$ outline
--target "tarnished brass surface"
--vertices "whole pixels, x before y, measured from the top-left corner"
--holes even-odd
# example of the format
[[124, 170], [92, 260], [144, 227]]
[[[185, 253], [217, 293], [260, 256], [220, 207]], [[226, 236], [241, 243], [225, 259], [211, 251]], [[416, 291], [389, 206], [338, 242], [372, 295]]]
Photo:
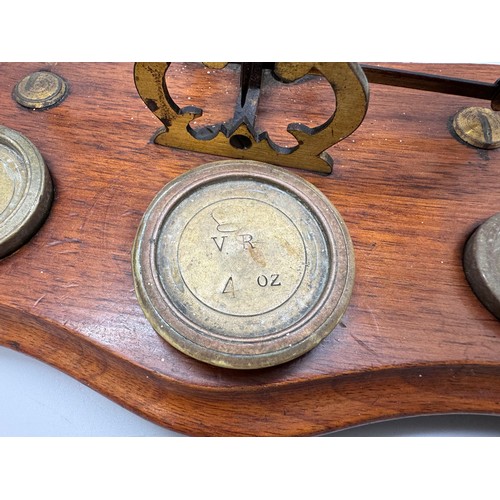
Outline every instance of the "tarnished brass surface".
[[54, 73], [46, 71], [38, 71], [24, 77], [15, 87], [13, 93], [14, 99], [21, 105], [27, 108], [34, 109], [44, 109], [55, 106], [64, 100], [67, 95], [68, 88], [66, 83], [63, 78]]
[[453, 126], [454, 130], [460, 139], [469, 144], [478, 148], [487, 149], [494, 149], [500, 147], [500, 113], [487, 108], [479, 107], [470, 107], [462, 110], [456, 114], [453, 120]]
[[467, 242], [464, 253], [464, 268], [466, 276], [474, 292], [486, 308], [500, 320], [500, 213], [497, 213], [482, 224], [473, 234]]
[[37, 149], [26, 137], [11, 129], [0, 126], [0, 259], [16, 250], [34, 235], [49, 213], [53, 195], [51, 178], [42, 157]]
[[[332, 172], [332, 160], [325, 150], [350, 135], [362, 122], [367, 111], [369, 96], [368, 82], [359, 64], [355, 63], [274, 63], [274, 73], [285, 82], [291, 82], [310, 74], [323, 75], [331, 85], [335, 94], [336, 109], [333, 115], [323, 124], [311, 129], [302, 123], [288, 124], [288, 132], [297, 139], [298, 146], [282, 147], [273, 142], [265, 131], [257, 131], [242, 109], [238, 109], [233, 120], [229, 123], [215, 124], [198, 133], [191, 128], [190, 122], [202, 115], [203, 110], [192, 106], [180, 109], [170, 95], [165, 81], [166, 73], [171, 63], [153, 63], [136, 63], [134, 69], [135, 84], [139, 94], [147, 106], [165, 126], [155, 137], [155, 142], [161, 145], [234, 158], [256, 160], [277, 165], [328, 173]], [[222, 68], [226, 63], [205, 63], [212, 68]]]
[[309, 351], [334, 329], [347, 307], [354, 281], [354, 254], [348, 231], [339, 213], [319, 190], [300, 178], [270, 165], [244, 160], [228, 160], [205, 165], [183, 175], [168, 184], [155, 198], [146, 212], [137, 233], [132, 256], [134, 280], [138, 298], [146, 316], [157, 332], [175, 347], [194, 358], [219, 366], [242, 369], [259, 368], [283, 363]]

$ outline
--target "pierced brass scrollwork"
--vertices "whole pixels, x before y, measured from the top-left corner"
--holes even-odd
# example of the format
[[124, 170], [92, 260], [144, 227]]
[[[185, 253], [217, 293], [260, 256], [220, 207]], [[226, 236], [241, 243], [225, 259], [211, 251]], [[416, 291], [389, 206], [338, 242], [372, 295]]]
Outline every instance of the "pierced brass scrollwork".
[[[288, 124], [287, 130], [297, 141], [297, 145], [289, 147], [281, 146], [272, 141], [266, 131], [258, 132], [254, 126], [260, 81], [260, 73], [265, 67], [269, 70], [269, 63], [241, 63], [241, 81], [240, 98], [235, 106], [234, 116], [232, 120], [200, 129], [194, 129], [189, 123], [203, 113], [202, 109], [191, 106], [180, 108], [170, 96], [166, 83], [166, 73], [171, 63], [140, 63], [134, 65], [134, 77], [137, 91], [147, 106], [164, 125], [164, 129], [158, 132], [153, 140], [160, 145], [234, 158], [255, 160], [283, 166], [331, 174], [333, 161], [326, 150], [355, 131], [362, 122], [367, 110], [369, 98], [368, 82], [360, 65], [355, 63], [271, 63], [272, 72], [282, 83], [294, 82], [308, 74], [323, 75], [330, 84], [335, 94], [335, 110], [332, 116], [321, 125], [311, 128], [301, 123]], [[205, 63], [208, 67], [221, 68], [227, 63]]]

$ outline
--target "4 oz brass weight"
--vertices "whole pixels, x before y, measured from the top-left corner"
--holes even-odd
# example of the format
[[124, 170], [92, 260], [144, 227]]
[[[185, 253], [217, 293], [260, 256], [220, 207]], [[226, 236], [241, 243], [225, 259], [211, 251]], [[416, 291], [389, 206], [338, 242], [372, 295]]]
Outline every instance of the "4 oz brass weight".
[[341, 216], [324, 195], [308, 182], [277, 167], [249, 160], [226, 160], [205, 165], [178, 177], [160, 191], [146, 212], [138, 230], [133, 250], [133, 271], [137, 296], [146, 316], [156, 331], [173, 346], [191, 357], [218, 366], [240, 369], [262, 368], [286, 362], [309, 351], [331, 332], [340, 320], [348, 304], [354, 280], [354, 258], [351, 240]]

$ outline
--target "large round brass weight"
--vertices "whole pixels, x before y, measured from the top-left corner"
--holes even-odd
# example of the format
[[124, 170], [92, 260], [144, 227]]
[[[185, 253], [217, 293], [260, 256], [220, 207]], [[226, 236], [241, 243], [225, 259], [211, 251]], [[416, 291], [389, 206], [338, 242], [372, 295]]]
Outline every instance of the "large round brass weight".
[[40, 227], [50, 211], [53, 196], [52, 181], [48, 170], [41, 155], [35, 146], [23, 135], [9, 128], [0, 126], [0, 258], [7, 256], [18, 249], [32, 237]]
[[257, 162], [244, 160], [227, 160], [206, 165], [182, 175], [164, 187], [155, 198], [146, 212], [137, 233], [132, 258], [136, 293], [145, 314], [156, 331], [176, 348], [194, 358], [218, 366], [241, 369], [261, 368], [286, 362], [309, 351], [331, 332], [344, 314], [350, 298], [354, 277], [354, 258], [352, 244], [346, 227], [339, 213], [322, 193], [306, 181], [279, 168]]

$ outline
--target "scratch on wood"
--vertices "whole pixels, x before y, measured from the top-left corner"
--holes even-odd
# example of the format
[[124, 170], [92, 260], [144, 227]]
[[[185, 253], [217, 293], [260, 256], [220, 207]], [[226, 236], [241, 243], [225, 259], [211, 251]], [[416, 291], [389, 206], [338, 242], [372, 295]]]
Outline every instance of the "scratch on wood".
[[51, 247], [67, 243], [78, 243], [78, 244], [82, 243], [82, 240], [77, 238], [64, 238], [61, 240], [54, 240], [48, 243], [47, 244], [48, 247]]
[[33, 306], [33, 308], [37, 306], [40, 302], [46, 295], [47, 294], [44, 294], [36, 300]]
[[380, 329], [376, 314], [375, 315], [370, 307], [369, 309], [370, 315], [373, 319], [375, 324], [376, 330], [377, 336], [378, 334]]
[[136, 216], [142, 216], [143, 214], [143, 212], [139, 210], [135, 209], [129, 209], [127, 210], [120, 215], [123, 216], [127, 216], [131, 215]]
[[93, 214], [94, 209], [98, 202], [103, 190], [106, 188], [102, 188], [100, 192], [95, 195], [92, 201], [91, 205], [88, 210], [79, 228], [80, 233], [81, 232], [85, 226], [89, 217]]
[[358, 338], [353, 334], [350, 332], [349, 334], [356, 342], [373, 355], [377, 357], [378, 357], [376, 352], [372, 349], [364, 342]]

